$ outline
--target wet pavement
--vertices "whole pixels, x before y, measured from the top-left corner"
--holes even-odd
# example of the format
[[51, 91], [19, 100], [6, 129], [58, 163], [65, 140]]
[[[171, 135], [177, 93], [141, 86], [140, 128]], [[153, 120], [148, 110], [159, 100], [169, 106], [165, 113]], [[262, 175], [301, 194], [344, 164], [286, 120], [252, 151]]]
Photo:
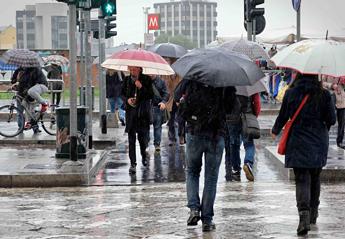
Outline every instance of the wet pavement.
[[[138, 145], [137, 149], [138, 163], [136, 176], [132, 177], [128, 174], [129, 163], [127, 137], [123, 127], [112, 129], [108, 137], [114, 137], [117, 145], [107, 152], [104, 164], [88, 187], [48, 188], [0, 188], [0, 214], [7, 219], [0, 222], [0, 238], [126, 238], [130, 239], [143, 238], [161, 239], [194, 238], [297, 238], [296, 231], [298, 220], [295, 198], [295, 187], [265, 153], [265, 148], [273, 146], [277, 143], [266, 137], [256, 141], [257, 153], [255, 168], [255, 182], [249, 182], [242, 171], [241, 182], [226, 182], [224, 176], [224, 158], [220, 171], [214, 218], [217, 228], [215, 232], [203, 233], [200, 226], [187, 228], [186, 223], [187, 217], [185, 179], [185, 147], [178, 145], [170, 147], [166, 138], [167, 130], [164, 125], [161, 153], [155, 153], [152, 144], [152, 131], [151, 135], [151, 144], [148, 150], [150, 155], [150, 166], [142, 168]], [[322, 183], [320, 214], [317, 225], [312, 227], [308, 238], [345, 238], [345, 212], [343, 208], [345, 193], [344, 183]], [[260, 120], [260, 125], [267, 130], [271, 127], [274, 116], [263, 116]], [[331, 133], [332, 150], [338, 154], [330, 156], [340, 160], [343, 153], [334, 147], [334, 128]], [[242, 159], [245, 153], [241, 148]]]
[[[284, 179], [276, 168], [265, 155], [264, 146], [275, 144], [269, 139], [257, 140], [257, 157], [255, 182], [248, 182], [243, 173], [241, 182], [224, 182], [224, 163], [222, 164], [215, 207], [215, 215], [214, 219], [217, 227], [216, 231], [207, 233], [201, 232], [201, 226], [187, 227], [186, 222], [188, 215], [184, 177], [184, 147], [177, 146], [169, 147], [164, 140], [160, 159], [153, 152], [153, 147], [150, 147], [151, 158], [149, 170], [138, 166], [137, 178], [133, 180], [128, 174], [128, 159], [125, 155], [126, 147], [126, 135], [117, 136], [123, 140], [108, 156], [104, 169], [100, 170], [93, 185], [88, 187], [25, 189], [0, 189], [0, 213], [7, 218], [0, 223], [0, 232], [1, 238], [126, 238], [130, 239], [145, 238], [159, 239], [210, 238], [297, 238], [296, 231], [298, 220], [295, 198], [295, 188], [293, 182]], [[345, 186], [341, 183], [323, 183], [322, 188], [320, 210], [320, 214], [317, 225], [312, 227], [308, 238], [345, 238], [345, 210], [343, 210], [343, 202], [345, 195]]]

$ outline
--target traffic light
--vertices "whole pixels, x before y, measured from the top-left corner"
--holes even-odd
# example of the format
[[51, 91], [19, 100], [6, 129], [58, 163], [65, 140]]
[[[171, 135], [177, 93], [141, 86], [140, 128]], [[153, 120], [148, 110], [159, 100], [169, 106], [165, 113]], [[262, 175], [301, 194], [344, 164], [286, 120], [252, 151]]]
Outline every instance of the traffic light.
[[116, 0], [102, 0], [101, 6], [100, 6], [104, 17], [105, 16], [111, 16], [116, 14], [117, 13], [116, 8]]
[[266, 1], [264, 0], [246, 0], [245, 9], [245, 13], [246, 21], [250, 22], [254, 19], [258, 17], [263, 16], [265, 12], [265, 9], [263, 8], [255, 8], [259, 5], [263, 4]]
[[111, 22], [116, 20], [116, 16], [108, 16], [106, 17], [105, 18], [106, 23], [105, 30], [105, 39], [108, 39], [109, 38], [117, 35], [117, 32], [116, 31], [112, 31], [112, 29], [116, 28], [116, 26], [117, 26], [115, 22]]

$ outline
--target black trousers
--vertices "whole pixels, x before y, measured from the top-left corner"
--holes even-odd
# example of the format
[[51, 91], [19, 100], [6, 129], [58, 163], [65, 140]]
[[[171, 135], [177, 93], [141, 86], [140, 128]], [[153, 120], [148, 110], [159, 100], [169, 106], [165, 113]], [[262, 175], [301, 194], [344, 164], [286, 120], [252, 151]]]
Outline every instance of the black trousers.
[[129, 155], [130, 161], [132, 166], [136, 165], [136, 134], [138, 135], [138, 139], [140, 147], [140, 152], [143, 160], [144, 159], [146, 158], [146, 148], [148, 147], [149, 137], [149, 127], [148, 129], [144, 128], [146, 129], [134, 130], [130, 130], [128, 133], [129, 151]]
[[344, 134], [345, 118], [345, 108], [341, 109], [337, 109], [337, 119], [338, 123], [337, 140], [336, 138], [337, 144], [339, 144], [343, 143]]
[[298, 211], [309, 210], [312, 208], [317, 208], [320, 202], [319, 200], [320, 194], [320, 174], [323, 168], [293, 168], [295, 176], [296, 192], [296, 198]]

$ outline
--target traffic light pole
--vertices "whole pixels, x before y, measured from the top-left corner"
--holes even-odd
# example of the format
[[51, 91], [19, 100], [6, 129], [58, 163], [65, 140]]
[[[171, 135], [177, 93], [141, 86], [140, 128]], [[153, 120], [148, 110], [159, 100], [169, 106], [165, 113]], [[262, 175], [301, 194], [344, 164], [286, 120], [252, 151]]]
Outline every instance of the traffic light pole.
[[106, 134], [107, 132], [106, 108], [106, 83], [105, 85], [106, 79], [105, 72], [104, 68], [101, 67], [101, 65], [105, 60], [105, 21], [103, 13], [101, 9], [99, 9], [99, 62], [99, 88], [100, 92], [99, 101], [100, 107], [99, 105], [100, 115], [100, 125], [102, 134]]
[[[91, 19], [90, 12], [89, 10], [84, 12], [85, 28], [84, 36], [85, 56], [85, 65], [86, 87], [86, 104], [88, 107], [88, 133], [89, 137], [88, 142], [89, 149], [92, 149], [93, 145], [92, 120], [93, 105], [92, 104], [92, 74], [91, 69], [92, 65], [91, 52]], [[86, 1], [89, 7], [91, 4], [91, 0]]]
[[73, 161], [77, 161], [77, 156], [78, 158], [77, 151], [77, 95], [76, 62], [76, 40], [75, 36], [76, 30], [76, 4], [69, 4], [69, 51], [70, 65], [69, 69], [70, 79], [70, 159]]
[[80, 66], [79, 70], [80, 74], [80, 87], [81, 85], [80, 92], [81, 96], [80, 97], [80, 101], [81, 99], [80, 105], [86, 105], [86, 95], [83, 88], [85, 85], [85, 67], [84, 48], [84, 33], [85, 29], [84, 24], [84, 18], [83, 14], [84, 12], [82, 8], [80, 8], [79, 11], [79, 20], [80, 44]]
[[256, 19], [254, 18], [252, 22], [252, 41], [255, 42], [256, 40]]

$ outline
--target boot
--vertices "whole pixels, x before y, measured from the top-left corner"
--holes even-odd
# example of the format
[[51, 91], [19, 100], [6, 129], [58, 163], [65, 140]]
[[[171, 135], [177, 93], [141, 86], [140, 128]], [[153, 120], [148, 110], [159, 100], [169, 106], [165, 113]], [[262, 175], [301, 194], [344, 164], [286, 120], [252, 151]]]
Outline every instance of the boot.
[[310, 230], [310, 212], [308, 210], [304, 210], [299, 212], [299, 224], [297, 230], [297, 235], [300, 236], [307, 235], [309, 230]]
[[310, 213], [310, 224], [316, 224], [317, 219], [318, 215], [318, 209], [317, 207], [315, 208], [311, 208]]

